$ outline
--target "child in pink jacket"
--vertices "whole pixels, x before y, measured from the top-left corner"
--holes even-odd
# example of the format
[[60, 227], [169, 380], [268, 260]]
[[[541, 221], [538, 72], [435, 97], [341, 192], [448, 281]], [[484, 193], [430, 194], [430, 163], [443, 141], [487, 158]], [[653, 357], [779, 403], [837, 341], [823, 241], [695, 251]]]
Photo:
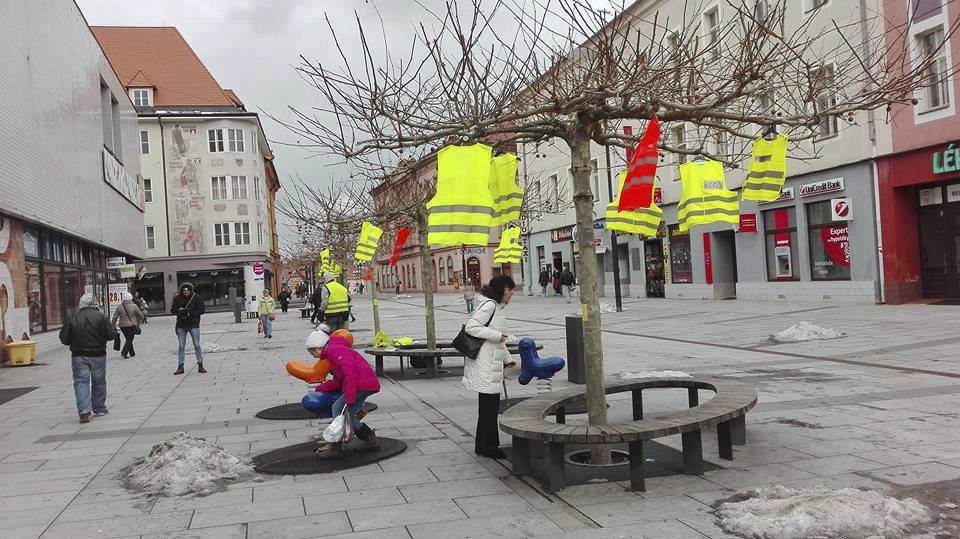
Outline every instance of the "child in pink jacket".
[[[358, 415], [361, 411], [366, 398], [380, 391], [380, 384], [374, 371], [363, 357], [351, 348], [347, 340], [339, 336], [332, 336], [324, 347], [322, 356], [329, 361], [332, 378], [315, 387], [317, 392], [340, 394], [332, 406], [333, 417], [337, 417], [346, 405], [349, 410], [355, 432], [360, 441], [356, 450], [362, 452], [379, 450], [379, 445], [374, 430], [358, 419]], [[344, 451], [341, 443], [328, 443], [318, 449], [316, 453], [318, 458], [323, 459], [343, 457]]]

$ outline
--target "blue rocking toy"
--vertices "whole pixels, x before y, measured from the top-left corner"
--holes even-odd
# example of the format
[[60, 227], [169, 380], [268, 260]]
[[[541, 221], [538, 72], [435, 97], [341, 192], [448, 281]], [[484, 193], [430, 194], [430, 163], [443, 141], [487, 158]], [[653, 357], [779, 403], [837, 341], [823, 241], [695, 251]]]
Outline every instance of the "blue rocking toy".
[[522, 385], [526, 385], [534, 378], [549, 379], [557, 372], [563, 369], [565, 365], [565, 360], [560, 357], [556, 357], [540, 358], [537, 351], [537, 347], [535, 341], [530, 338], [524, 338], [519, 341], [518, 345], [521, 359], [521, 373], [518, 377], [518, 382]]
[[314, 413], [321, 418], [332, 417], [332, 406], [339, 396], [339, 394], [333, 393], [317, 392], [313, 391], [304, 396], [301, 402], [304, 409]]

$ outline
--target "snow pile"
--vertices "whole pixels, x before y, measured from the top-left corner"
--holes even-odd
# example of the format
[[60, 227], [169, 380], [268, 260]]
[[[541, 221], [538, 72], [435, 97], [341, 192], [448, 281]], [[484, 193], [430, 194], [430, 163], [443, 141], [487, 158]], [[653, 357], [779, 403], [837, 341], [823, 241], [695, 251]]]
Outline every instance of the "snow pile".
[[227, 346], [221, 345], [215, 342], [207, 342], [202, 345], [204, 353], [216, 353], [221, 352], [234, 351], [238, 350], [235, 346]]
[[661, 371], [652, 371], [630, 372], [624, 372], [619, 375], [621, 379], [634, 379], [647, 378], [670, 377], [691, 377], [691, 375], [682, 371], [665, 370]]
[[746, 537], [759, 538], [798, 539], [811, 537], [888, 538], [901, 537], [914, 526], [930, 522], [931, 517], [926, 508], [914, 499], [899, 500], [874, 491], [863, 491], [851, 488], [831, 489], [820, 487], [804, 489], [794, 489], [777, 485], [772, 487], [748, 492], [749, 498], [738, 502], [723, 503], [717, 510], [721, 527], [728, 532]]
[[227, 452], [218, 444], [178, 431], [173, 437], [154, 446], [147, 457], [140, 458], [121, 470], [120, 476], [123, 486], [129, 490], [150, 495], [178, 496], [190, 494], [207, 495], [224, 488], [229, 482], [253, 475], [254, 468], [244, 460]]
[[410, 295], [396, 295], [395, 298], [398, 299], [408, 299], [413, 297]]
[[[599, 309], [601, 313], [613, 313], [617, 312], [615, 306], [604, 302], [599, 303]], [[623, 307], [623, 311], [627, 311], [627, 309]]]
[[805, 321], [802, 321], [781, 332], [771, 335], [770, 340], [777, 342], [786, 343], [818, 340], [837, 339], [845, 336], [845, 334], [834, 330], [821, 327]]

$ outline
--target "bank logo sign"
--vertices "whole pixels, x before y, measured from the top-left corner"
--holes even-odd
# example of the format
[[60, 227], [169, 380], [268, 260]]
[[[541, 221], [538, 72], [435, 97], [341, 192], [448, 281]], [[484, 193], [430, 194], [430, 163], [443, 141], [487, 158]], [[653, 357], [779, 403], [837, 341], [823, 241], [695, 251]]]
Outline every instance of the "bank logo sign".
[[823, 181], [799, 185], [799, 196], [803, 197], [835, 192], [842, 191], [844, 190], [844, 179], [841, 177]]

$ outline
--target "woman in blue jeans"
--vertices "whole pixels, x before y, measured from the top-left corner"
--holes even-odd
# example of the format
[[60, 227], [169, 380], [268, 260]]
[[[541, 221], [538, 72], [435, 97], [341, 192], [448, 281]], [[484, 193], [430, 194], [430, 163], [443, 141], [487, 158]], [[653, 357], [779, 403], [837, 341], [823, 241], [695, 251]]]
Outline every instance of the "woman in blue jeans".
[[179, 345], [178, 352], [178, 367], [173, 375], [180, 375], [184, 373], [186, 335], [189, 334], [193, 343], [197, 361], [197, 373], [207, 373], [203, 365], [203, 356], [200, 341], [200, 316], [206, 312], [203, 299], [194, 293], [194, 286], [187, 282], [180, 285], [180, 292], [174, 296], [172, 304], [171, 311], [177, 318], [175, 327]]

